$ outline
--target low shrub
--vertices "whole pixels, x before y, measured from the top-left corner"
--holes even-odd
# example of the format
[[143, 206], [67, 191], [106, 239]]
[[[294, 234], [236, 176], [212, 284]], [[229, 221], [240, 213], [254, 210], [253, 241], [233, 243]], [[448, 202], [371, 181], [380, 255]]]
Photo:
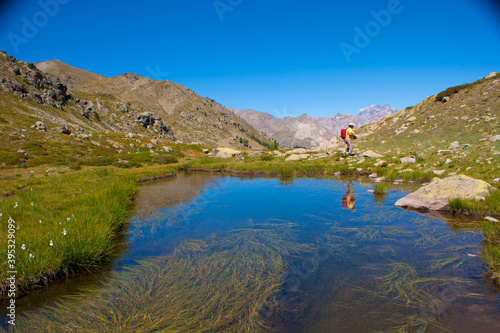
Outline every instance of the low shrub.
[[173, 156], [160, 156], [155, 159], [155, 162], [161, 165], [165, 165], [170, 164], [179, 163], [179, 162], [177, 158]]

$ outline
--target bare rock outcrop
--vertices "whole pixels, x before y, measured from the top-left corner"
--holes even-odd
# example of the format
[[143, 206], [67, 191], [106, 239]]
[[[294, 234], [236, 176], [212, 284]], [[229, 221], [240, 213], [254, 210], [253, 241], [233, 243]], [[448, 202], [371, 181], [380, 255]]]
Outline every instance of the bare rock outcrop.
[[175, 141], [176, 139], [173, 131], [170, 126], [164, 124], [161, 117], [150, 112], [142, 112], [144, 113], [137, 114], [136, 117], [137, 122], [145, 128], [150, 128], [154, 129], [156, 133], [158, 133], [161, 137], [171, 141]]
[[209, 155], [210, 157], [221, 158], [229, 158], [237, 156], [242, 156], [242, 152], [234, 149], [228, 148], [215, 148]]

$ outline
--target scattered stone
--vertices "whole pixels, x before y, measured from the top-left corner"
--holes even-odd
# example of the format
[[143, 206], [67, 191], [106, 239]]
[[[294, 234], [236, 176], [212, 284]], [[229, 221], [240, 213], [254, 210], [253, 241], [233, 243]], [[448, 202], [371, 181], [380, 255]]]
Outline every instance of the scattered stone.
[[495, 135], [497, 136], [493, 136], [488, 139], [492, 142], [500, 141], [500, 135]]
[[497, 183], [500, 182], [500, 178], [495, 178], [497, 179], [493, 179], [493, 182]]
[[365, 192], [372, 194], [376, 193], [375, 192], [374, 190], [368, 190]]
[[409, 156], [411, 157], [404, 157], [400, 159], [401, 163], [404, 164], [412, 164], [416, 163], [416, 158], [413, 156]]
[[457, 141], [455, 141], [451, 143], [449, 148], [451, 149], [449, 150], [455, 149], [459, 147], [459, 142]]
[[259, 156], [265, 154], [265, 152], [263, 151], [257, 151], [255, 152], [254, 152], [248, 155], [248, 157], [252, 157]]
[[284, 160], [287, 161], [295, 161], [303, 159], [306, 159], [310, 156], [307, 154], [294, 154], [289, 156]]
[[497, 223], [500, 222], [498, 219], [488, 216], [484, 218], [486, 221], [493, 222]]
[[151, 139], [150, 142], [155, 145], [159, 144], [157, 143], [159, 142], [155, 139]]
[[370, 178], [377, 178], [378, 177], [377, 173], [373, 173], [368, 176]]
[[444, 174], [446, 171], [447, 170], [432, 170], [432, 172], [436, 175], [440, 176]]
[[287, 153], [292, 154], [303, 154], [307, 153], [307, 149], [303, 148], [296, 148], [292, 150], [287, 152]]
[[321, 151], [321, 147], [314, 147], [309, 149], [305, 152], [310, 153], [317, 153]]
[[326, 158], [330, 155], [327, 153], [325, 154], [320, 154], [313, 156], [315, 157], [310, 158], [311, 160], [315, 160], [325, 158]]
[[443, 97], [443, 99], [441, 100], [444, 104], [445, 103], [450, 101], [450, 97], [446, 96], [447, 97]]
[[46, 127], [44, 123], [41, 121], [36, 122], [33, 126], [32, 124], [32, 128], [34, 128], [38, 130], [46, 131]]
[[54, 130], [57, 132], [63, 134], [67, 134], [67, 135], [71, 134], [71, 130], [65, 125], [62, 125], [58, 127]]
[[[172, 147], [167, 146], [163, 146], [162, 149], [165, 153], [169, 153], [174, 151]], [[208, 154], [208, 149], [206, 149], [207, 151]]]
[[202, 152], [206, 154], [210, 153], [209, 152], [209, 149], [202, 149]]
[[335, 172], [334, 175], [335, 176], [341, 176], [341, 172], [337, 171], [339, 172]]
[[460, 198], [465, 199], [474, 199], [478, 196], [484, 197], [488, 195], [494, 188], [486, 182], [463, 175], [459, 175], [443, 179], [435, 178], [429, 185], [425, 186], [396, 202], [394, 206], [423, 210], [436, 210], [438, 211], [450, 209], [448, 203], [450, 199]]
[[374, 167], [381, 167], [388, 166], [388, 163], [387, 162], [383, 160], [381, 160], [377, 161], [374, 165]]
[[372, 151], [372, 150], [368, 150], [363, 153], [362, 154], [363, 157], [370, 158], [380, 158], [384, 156], [379, 154], [378, 154]]
[[151, 150], [154, 149], [155, 149], [155, 147], [152, 143], [148, 143], [146, 146], [147, 148]]
[[375, 178], [374, 181], [376, 182], [380, 182], [385, 181], [385, 177], [382, 176], [382, 177]]
[[414, 170], [412, 169], [404, 169], [397, 172], [399, 173], [403, 173], [414, 172]]
[[125, 136], [128, 138], [132, 139], [136, 136], [132, 133], [129, 133]]
[[81, 133], [77, 135], [77, 138], [82, 139], [89, 139], [89, 135]]

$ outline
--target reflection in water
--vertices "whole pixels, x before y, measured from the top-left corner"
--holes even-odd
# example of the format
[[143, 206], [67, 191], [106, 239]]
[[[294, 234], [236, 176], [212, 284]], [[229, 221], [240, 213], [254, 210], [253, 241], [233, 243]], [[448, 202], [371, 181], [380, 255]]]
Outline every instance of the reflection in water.
[[136, 212], [133, 217], [137, 220], [144, 219], [168, 207], [177, 206], [194, 199], [212, 182], [216, 180], [217, 176], [201, 174], [192, 174], [188, 175], [182, 174], [178, 174], [174, 179], [142, 185], [139, 189]]
[[[62, 300], [55, 306], [20, 315], [19, 322], [30, 331], [52, 327], [52, 331], [61, 331], [63, 326], [78, 331], [103, 331], [102, 327], [131, 332], [172, 331], [194, 332], [207, 331], [265, 331], [265, 325], [275, 332], [496, 332], [500, 331], [500, 300], [490, 294], [491, 287], [481, 283], [484, 270], [480, 257], [482, 237], [478, 229], [470, 224], [449, 223], [393, 207], [394, 202], [406, 194], [391, 190], [383, 202], [375, 202], [373, 195], [365, 193], [369, 186], [354, 182], [342, 183], [330, 180], [298, 179], [286, 187], [277, 179], [243, 179], [202, 175], [187, 176], [179, 175], [177, 179], [142, 187], [137, 200], [138, 212], [134, 215], [127, 238], [129, 250], [115, 263], [115, 268], [107, 282], [72, 301]], [[338, 201], [345, 199], [345, 209], [339, 208]], [[354, 211], [354, 185], [358, 191]]]
[[345, 193], [343, 197], [342, 198], [342, 207], [348, 209], [352, 212], [356, 212], [355, 211], [354, 205], [356, 200], [354, 197], [354, 188], [352, 183], [353, 182], [349, 180], [347, 184], [347, 188]]

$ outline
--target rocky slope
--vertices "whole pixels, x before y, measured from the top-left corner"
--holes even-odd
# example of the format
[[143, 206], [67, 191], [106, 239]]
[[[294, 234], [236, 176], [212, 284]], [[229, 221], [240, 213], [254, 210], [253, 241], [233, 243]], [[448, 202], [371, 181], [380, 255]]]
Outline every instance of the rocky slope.
[[33, 64], [18, 61], [13, 57], [0, 51], [0, 99], [2, 124], [20, 130], [29, 128], [38, 121], [42, 122], [48, 131], [63, 126], [71, 133], [113, 132], [127, 134], [135, 134], [173, 141], [188, 143], [196, 142], [210, 146], [230, 146], [244, 148], [239, 138], [245, 138], [247, 147], [262, 148], [261, 142], [268, 145], [271, 141], [244, 121], [213, 100], [202, 97], [182, 86], [170, 81], [157, 81], [129, 73], [109, 78], [75, 68], [56, 60]]
[[401, 166], [401, 172], [418, 171], [424, 172], [431, 171], [438, 175], [445, 175], [451, 173], [466, 173], [473, 177], [477, 174], [487, 174], [486, 180], [490, 181], [500, 177], [500, 74], [492, 73], [487, 77], [472, 83], [450, 88], [438, 94], [427, 98], [417, 105], [399, 111], [391, 117], [363, 127], [358, 130], [360, 139], [355, 142], [355, 152], [362, 152], [367, 149], [371, 149], [380, 155], [376, 164], [381, 165], [395, 163]]
[[388, 105], [383, 106], [373, 105], [360, 111], [362, 112], [355, 116], [348, 114], [340, 114], [330, 117], [323, 117], [315, 118], [305, 114], [296, 118], [292, 117], [276, 118], [269, 114], [251, 110], [230, 109], [237, 115], [244, 119], [250, 124], [267, 135], [275, 139], [282, 145], [288, 147], [300, 146], [309, 148], [313, 147], [322, 146], [333, 139], [334, 137], [339, 135], [341, 129], [347, 127], [348, 124], [352, 122], [359, 126], [371, 123], [392, 115], [397, 111]]

